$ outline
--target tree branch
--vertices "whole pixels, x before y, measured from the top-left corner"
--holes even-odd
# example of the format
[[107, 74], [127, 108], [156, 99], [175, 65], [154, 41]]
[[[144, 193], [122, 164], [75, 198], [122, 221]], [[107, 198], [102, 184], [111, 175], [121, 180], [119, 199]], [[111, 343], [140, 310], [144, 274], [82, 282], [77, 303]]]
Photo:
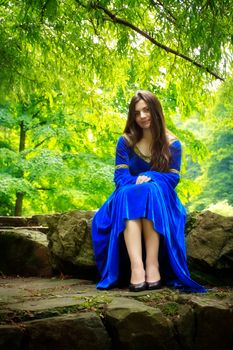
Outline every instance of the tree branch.
[[39, 116], [40, 110], [37, 111], [37, 112], [32, 115], [32, 119], [36, 118], [37, 116], [38, 114]]
[[52, 187], [50, 188], [40, 187], [35, 187], [36, 190], [47, 191], [55, 190], [57, 188], [53, 187], [55, 188]]
[[14, 71], [20, 76], [32, 82], [36, 82], [36, 79], [34, 79], [27, 77], [23, 74], [21, 73], [17, 70]]
[[37, 148], [43, 144], [43, 143], [53, 137], [51, 136], [48, 137], [44, 139], [40, 142], [35, 145], [34, 148]]
[[97, 28], [92, 18], [88, 19], [88, 20], [91, 24], [93, 28], [95, 34], [103, 43], [106, 49], [110, 52], [110, 50], [107, 45], [104, 39], [99, 33]]
[[[113, 23], [117, 23], [125, 26], [128, 27], [134, 31], [138, 33], [147, 39], [152, 43], [158, 47], [164, 50], [168, 53], [170, 53], [179, 57], [191, 63], [197, 67], [202, 69], [213, 76], [217, 79], [224, 81], [224, 78], [220, 76], [216, 73], [212, 71], [207, 67], [191, 58], [178, 51], [171, 48], [159, 42], [146, 32], [137, 27], [133, 24], [123, 19], [118, 17], [110, 11], [97, 3], [93, 2], [89, 2], [89, 6], [94, 9], [98, 9], [102, 11], [110, 18]], [[85, 7], [85, 5], [81, 4], [80, 1], [76, 0], [78, 4]]]
[[155, 7], [158, 5], [162, 8], [163, 8], [164, 11], [168, 13], [167, 14], [171, 17], [170, 18], [166, 18], [172, 23], [173, 23], [174, 25], [177, 20], [170, 10], [167, 8], [165, 6], [162, 2], [163, 1], [157, 0], [157, 4], [155, 0], [151, 0], [151, 4]]

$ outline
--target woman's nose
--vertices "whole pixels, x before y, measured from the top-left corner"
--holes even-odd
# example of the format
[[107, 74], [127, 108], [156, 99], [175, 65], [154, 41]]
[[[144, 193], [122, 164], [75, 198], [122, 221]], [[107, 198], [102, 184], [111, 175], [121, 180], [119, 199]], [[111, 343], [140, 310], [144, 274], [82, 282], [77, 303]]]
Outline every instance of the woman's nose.
[[140, 118], [143, 119], [146, 117], [146, 113], [143, 111], [141, 111], [140, 114]]

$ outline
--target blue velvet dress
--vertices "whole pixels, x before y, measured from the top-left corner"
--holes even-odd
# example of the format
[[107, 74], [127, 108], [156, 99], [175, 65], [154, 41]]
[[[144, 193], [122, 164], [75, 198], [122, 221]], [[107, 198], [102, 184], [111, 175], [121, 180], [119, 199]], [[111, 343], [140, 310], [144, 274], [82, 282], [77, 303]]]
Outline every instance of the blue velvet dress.
[[[136, 147], [133, 149], [129, 146], [127, 141], [124, 136], [121, 136], [118, 141], [116, 149], [116, 155], [114, 180], [116, 185], [115, 190], [94, 216], [92, 224], [92, 238], [97, 267], [101, 278], [96, 288], [105, 289], [118, 285], [120, 280], [124, 281], [124, 276], [130, 277], [130, 268], [123, 237], [123, 232], [126, 226], [126, 220], [132, 219], [145, 218], [152, 221], [155, 232], [160, 233], [159, 264], [162, 281], [165, 285], [178, 288], [184, 291], [195, 292], [204, 292], [207, 290], [201, 286], [190, 278], [186, 258], [186, 251], [184, 233], [184, 229], [186, 217], [186, 212], [174, 189], [180, 180], [181, 144], [179, 140], [175, 140], [170, 145], [171, 157], [169, 173], [159, 172], [150, 170], [152, 164], [149, 159], [142, 155]], [[146, 175], [151, 178], [150, 182], [135, 185], [136, 180], [139, 175]]]

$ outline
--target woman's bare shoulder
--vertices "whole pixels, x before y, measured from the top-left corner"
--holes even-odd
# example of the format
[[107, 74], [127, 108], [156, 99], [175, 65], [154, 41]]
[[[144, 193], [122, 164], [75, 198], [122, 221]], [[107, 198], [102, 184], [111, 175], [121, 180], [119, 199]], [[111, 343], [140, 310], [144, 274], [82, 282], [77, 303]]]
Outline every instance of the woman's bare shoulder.
[[166, 134], [169, 144], [170, 145], [175, 142], [180, 140], [178, 138], [178, 137], [169, 130], [167, 130]]
[[124, 133], [123, 132], [122, 136], [127, 142], [129, 146], [133, 143], [132, 142], [128, 134]]

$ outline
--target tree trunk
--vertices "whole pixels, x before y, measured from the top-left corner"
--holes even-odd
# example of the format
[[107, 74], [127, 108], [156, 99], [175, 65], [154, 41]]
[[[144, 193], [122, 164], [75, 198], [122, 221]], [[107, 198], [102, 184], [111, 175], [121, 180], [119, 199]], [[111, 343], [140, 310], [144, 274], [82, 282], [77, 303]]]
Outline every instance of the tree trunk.
[[[17, 192], [16, 195], [15, 212], [15, 216], [21, 216], [22, 214], [23, 203], [24, 193], [22, 192]], [[23, 121], [21, 121], [20, 126], [20, 137], [19, 148], [19, 152], [21, 152], [25, 149], [26, 133], [26, 129], [25, 125]], [[24, 174], [23, 170], [20, 170], [19, 174], [19, 178], [23, 178]]]
[[25, 125], [23, 121], [21, 121], [20, 126], [20, 137], [19, 152], [22, 152], [25, 148], [26, 133], [26, 129]]
[[17, 192], [16, 195], [15, 211], [14, 215], [17, 216], [21, 216], [22, 214], [23, 201], [24, 193], [22, 192]]

